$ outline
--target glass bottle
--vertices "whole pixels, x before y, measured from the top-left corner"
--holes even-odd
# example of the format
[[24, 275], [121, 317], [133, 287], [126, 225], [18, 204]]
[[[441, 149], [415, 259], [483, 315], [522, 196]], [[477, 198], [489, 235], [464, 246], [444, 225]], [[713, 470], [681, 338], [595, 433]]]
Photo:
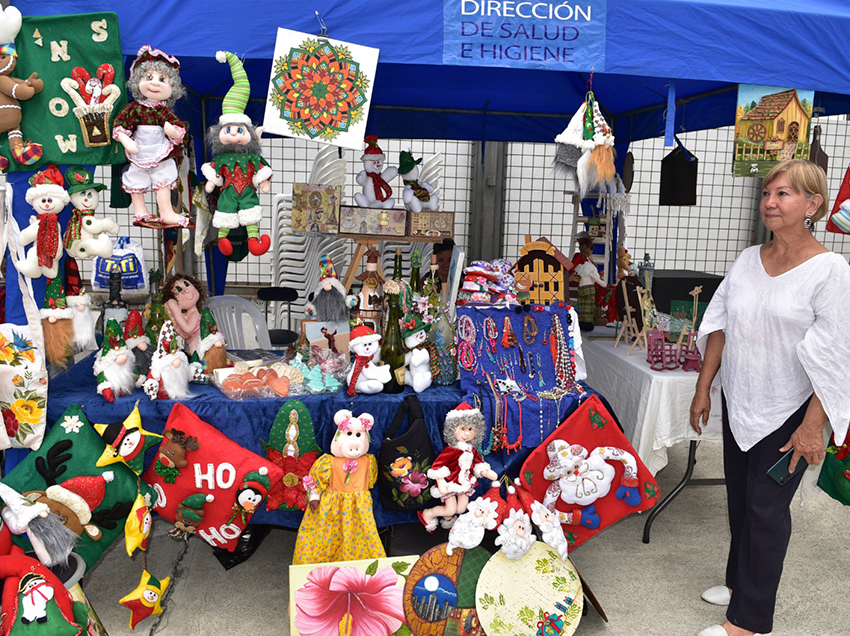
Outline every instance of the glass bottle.
[[394, 262], [393, 274], [392, 279], [400, 281], [403, 279], [402, 262], [402, 250], [399, 248], [397, 248], [395, 253]]
[[395, 293], [388, 293], [389, 314], [381, 346], [381, 360], [390, 366], [391, 381], [384, 385], [383, 393], [398, 393], [403, 391], [404, 387], [405, 359], [405, 353], [400, 330], [400, 321], [401, 315], [399, 301], [399, 295]]
[[447, 306], [443, 305], [439, 308], [437, 316], [429, 333], [429, 339], [433, 342], [435, 351], [438, 358], [439, 373], [432, 380], [433, 384], [446, 386], [453, 384], [457, 376], [457, 351], [455, 329], [449, 314]]
[[418, 295], [422, 295], [422, 284], [420, 276], [420, 270], [422, 259], [421, 254], [418, 249], [412, 251], [411, 259], [411, 263], [410, 286], [411, 292]]

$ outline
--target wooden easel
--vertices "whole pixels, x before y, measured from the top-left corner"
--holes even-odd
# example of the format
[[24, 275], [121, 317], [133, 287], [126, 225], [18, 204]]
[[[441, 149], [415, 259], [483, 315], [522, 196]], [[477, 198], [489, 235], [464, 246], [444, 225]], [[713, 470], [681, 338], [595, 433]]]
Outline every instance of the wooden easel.
[[643, 288], [637, 287], [636, 289], [642, 313], [643, 323], [643, 327], [640, 332], [638, 332], [632, 345], [627, 354], [627, 355], [631, 355], [635, 347], [639, 345], [642, 351], [648, 348], [647, 335], [647, 331], [649, 328], [649, 322], [647, 319], [647, 313], [645, 310], [645, 305], [644, 298], [647, 293]]
[[622, 291], [625, 308], [625, 316], [622, 322], [621, 327], [616, 338], [613, 346], [616, 347], [625, 333], [627, 342], [630, 337], [634, 342], [638, 337], [640, 332], [637, 328], [637, 324], [634, 318], [635, 309], [630, 306], [629, 302], [625, 280], [621, 281]]

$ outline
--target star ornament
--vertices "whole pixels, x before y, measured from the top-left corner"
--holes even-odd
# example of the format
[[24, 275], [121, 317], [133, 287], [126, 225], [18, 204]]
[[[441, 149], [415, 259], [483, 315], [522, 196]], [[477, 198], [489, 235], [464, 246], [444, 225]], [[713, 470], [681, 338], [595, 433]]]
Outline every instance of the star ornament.
[[152, 516], [144, 497], [139, 492], [128, 517], [125, 523], [125, 544], [128, 556], [132, 557], [133, 552], [137, 549], [146, 550], [149, 536], [152, 524]]
[[162, 614], [161, 600], [170, 582], [170, 576], [160, 581], [144, 569], [139, 585], [130, 594], [120, 599], [119, 603], [129, 608], [132, 613], [129, 625], [132, 630], [141, 621], [152, 615]]
[[98, 468], [122, 461], [138, 475], [144, 469], [144, 456], [146, 450], [161, 442], [162, 436], [143, 429], [137, 402], [133, 410], [123, 422], [108, 424], [95, 424], [94, 428], [103, 438], [106, 443], [106, 447], [96, 463]]

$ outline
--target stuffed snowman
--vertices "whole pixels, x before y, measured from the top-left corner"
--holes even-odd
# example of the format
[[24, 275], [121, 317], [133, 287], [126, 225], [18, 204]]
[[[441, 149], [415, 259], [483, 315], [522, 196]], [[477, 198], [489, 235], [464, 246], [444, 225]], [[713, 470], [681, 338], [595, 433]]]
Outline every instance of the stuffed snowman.
[[21, 247], [33, 246], [27, 250], [25, 258], [17, 263], [17, 268], [20, 273], [30, 278], [46, 277], [53, 278], [57, 277], [59, 261], [63, 252], [61, 234], [58, 216], [71, 200], [64, 188], [64, 180], [57, 166], [51, 164], [43, 170], [36, 173], [28, 180], [31, 186], [24, 195], [27, 202], [36, 211], [36, 216], [31, 217], [29, 226], [20, 231], [18, 241]]
[[430, 183], [419, 181], [419, 165], [422, 161], [422, 158], [414, 160], [410, 152], [402, 151], [400, 155], [400, 159], [398, 171], [405, 186], [402, 196], [405, 207], [412, 212], [417, 213], [423, 210], [437, 211], [439, 207], [439, 196], [433, 193], [434, 189]]
[[367, 146], [361, 159], [365, 168], [356, 175], [356, 181], [362, 188], [362, 193], [355, 193], [355, 200], [358, 206], [366, 208], [392, 209], [395, 205], [395, 200], [392, 196], [392, 189], [387, 182], [397, 177], [398, 169], [394, 167], [384, 168], [385, 155], [377, 143], [377, 136], [371, 135], [364, 138]]
[[359, 325], [352, 329], [350, 335], [349, 348], [355, 355], [355, 361], [348, 374], [347, 379], [348, 385], [347, 394], [353, 398], [357, 393], [366, 394], [380, 393], [383, 389], [385, 384], [391, 381], [390, 366], [386, 364], [376, 365], [375, 359], [379, 351], [381, 337], [368, 327], [364, 325]]
[[429, 387], [432, 383], [431, 356], [426, 341], [428, 331], [431, 325], [423, 322], [421, 318], [414, 314], [402, 322], [405, 331], [403, 337], [404, 344], [407, 351], [405, 355], [405, 385], [413, 387], [416, 393], [420, 393]]
[[100, 198], [99, 192], [106, 189], [106, 185], [93, 182], [93, 175], [89, 170], [81, 166], [71, 166], [65, 172], [65, 180], [68, 185], [67, 191], [73, 206], [72, 216], [66, 228], [64, 239], [64, 248], [73, 257], [81, 259], [90, 259], [96, 256], [107, 258], [112, 256], [113, 248], [113, 241], [108, 235], [117, 235], [120, 228], [114, 219], [106, 217], [95, 217], [95, 211], [99, 204]]

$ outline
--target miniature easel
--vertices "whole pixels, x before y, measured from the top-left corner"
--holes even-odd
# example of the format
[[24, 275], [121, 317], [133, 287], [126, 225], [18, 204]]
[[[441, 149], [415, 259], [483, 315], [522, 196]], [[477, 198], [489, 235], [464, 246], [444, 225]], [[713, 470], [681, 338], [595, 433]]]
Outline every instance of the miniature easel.
[[[372, 249], [376, 249], [380, 240], [373, 237], [355, 238], [356, 249], [347, 269], [343, 282], [346, 293], [349, 292], [356, 275], [359, 270], [362, 259], [368, 250]], [[378, 272], [385, 280], [386, 277], [379, 261], [378, 264]]]
[[639, 303], [641, 308], [643, 320], [643, 326], [639, 333], [635, 337], [634, 342], [626, 355], [631, 355], [636, 345], [639, 345], [641, 350], [645, 350], [648, 346], [647, 339], [647, 331], [650, 327], [648, 319], [647, 313], [644, 309], [645, 307], [644, 296], [647, 292], [640, 287], [636, 287], [636, 291], [638, 295]]
[[702, 286], [696, 286], [689, 294], [693, 297], [692, 320], [691, 331], [696, 332], [696, 324], [698, 313], [698, 297], [702, 290]]
[[636, 340], [640, 332], [637, 328], [637, 324], [634, 318], [634, 313], [636, 309], [631, 307], [629, 302], [626, 284], [625, 280], [621, 281], [622, 291], [625, 309], [625, 315], [622, 321], [621, 327], [613, 346], [616, 347], [622, 337], [625, 333], [627, 340], [631, 337], [632, 341]]

